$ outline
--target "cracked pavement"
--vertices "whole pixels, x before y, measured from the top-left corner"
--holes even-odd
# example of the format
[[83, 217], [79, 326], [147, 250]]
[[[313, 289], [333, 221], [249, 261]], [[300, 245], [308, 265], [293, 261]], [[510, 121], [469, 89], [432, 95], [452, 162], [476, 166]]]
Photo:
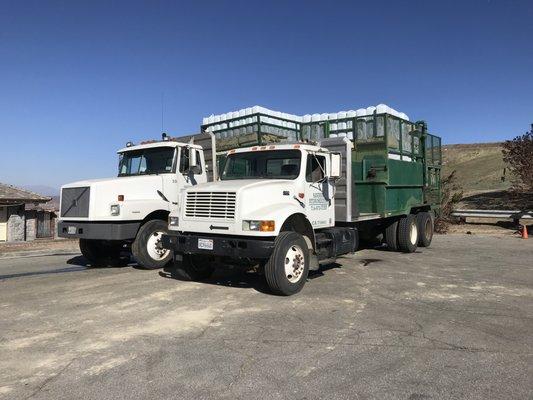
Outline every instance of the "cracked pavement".
[[139, 270], [133, 266], [105, 269], [88, 269], [82, 256], [62, 255], [0, 260], [0, 398], [11, 399], [177, 399], [466, 399], [531, 399], [533, 395], [533, 242], [510, 237], [451, 235], [436, 237], [431, 248], [404, 255], [380, 250], [362, 250], [311, 276], [301, 294], [288, 298], [269, 295], [260, 275], [221, 270], [209, 282], [193, 283], [173, 280], [160, 271]]

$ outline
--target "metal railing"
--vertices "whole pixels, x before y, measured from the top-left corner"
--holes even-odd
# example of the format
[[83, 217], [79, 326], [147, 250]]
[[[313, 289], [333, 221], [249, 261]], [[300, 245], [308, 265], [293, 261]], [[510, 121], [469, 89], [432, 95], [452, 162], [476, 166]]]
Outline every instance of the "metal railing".
[[469, 217], [472, 218], [492, 218], [511, 219], [515, 220], [526, 219], [533, 219], [533, 211], [519, 210], [484, 210], [466, 209], [461, 210], [456, 210], [452, 212], [452, 216], [456, 217], [465, 218]]

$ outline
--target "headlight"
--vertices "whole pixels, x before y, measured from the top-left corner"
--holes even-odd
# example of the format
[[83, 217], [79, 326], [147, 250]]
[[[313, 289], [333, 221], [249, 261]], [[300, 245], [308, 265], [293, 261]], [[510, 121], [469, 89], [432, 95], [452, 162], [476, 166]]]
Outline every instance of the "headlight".
[[242, 229], [246, 231], [252, 231], [271, 232], [275, 230], [275, 222], [271, 220], [244, 220]]
[[120, 205], [111, 205], [110, 210], [110, 214], [113, 216], [118, 216], [120, 213]]
[[179, 224], [179, 217], [171, 217], [173, 216], [169, 217], [169, 226], [173, 227], [177, 227]]

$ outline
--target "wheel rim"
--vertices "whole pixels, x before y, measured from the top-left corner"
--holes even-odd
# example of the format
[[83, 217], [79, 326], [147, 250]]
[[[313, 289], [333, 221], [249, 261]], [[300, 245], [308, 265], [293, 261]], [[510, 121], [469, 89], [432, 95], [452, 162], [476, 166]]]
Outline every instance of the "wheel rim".
[[298, 282], [302, 278], [305, 265], [304, 251], [300, 247], [296, 245], [291, 245], [286, 254], [284, 261], [285, 276], [289, 282], [294, 283]]
[[155, 260], [161, 260], [167, 257], [171, 250], [163, 249], [161, 239], [164, 232], [158, 231], [151, 234], [147, 242], [147, 252], [150, 257]]
[[418, 239], [418, 232], [417, 228], [416, 223], [413, 222], [410, 227], [410, 230], [409, 235], [411, 244], [415, 245], [417, 243]]

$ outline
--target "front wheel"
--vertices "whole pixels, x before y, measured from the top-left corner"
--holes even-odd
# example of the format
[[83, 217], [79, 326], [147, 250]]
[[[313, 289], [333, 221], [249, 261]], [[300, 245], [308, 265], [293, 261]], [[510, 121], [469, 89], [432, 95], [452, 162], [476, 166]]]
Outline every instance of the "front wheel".
[[281, 232], [276, 240], [273, 252], [265, 266], [265, 275], [267, 283], [270, 288], [275, 294], [289, 296], [298, 293], [303, 287], [306, 281], [309, 270], [309, 252], [307, 244], [302, 235], [292, 232]]
[[150, 269], [156, 269], [164, 267], [172, 258], [171, 250], [162, 248], [162, 235], [168, 233], [168, 230], [166, 221], [160, 220], [152, 220], [147, 222], [140, 228], [134, 241], [131, 247], [133, 255], [139, 264], [145, 268]]

